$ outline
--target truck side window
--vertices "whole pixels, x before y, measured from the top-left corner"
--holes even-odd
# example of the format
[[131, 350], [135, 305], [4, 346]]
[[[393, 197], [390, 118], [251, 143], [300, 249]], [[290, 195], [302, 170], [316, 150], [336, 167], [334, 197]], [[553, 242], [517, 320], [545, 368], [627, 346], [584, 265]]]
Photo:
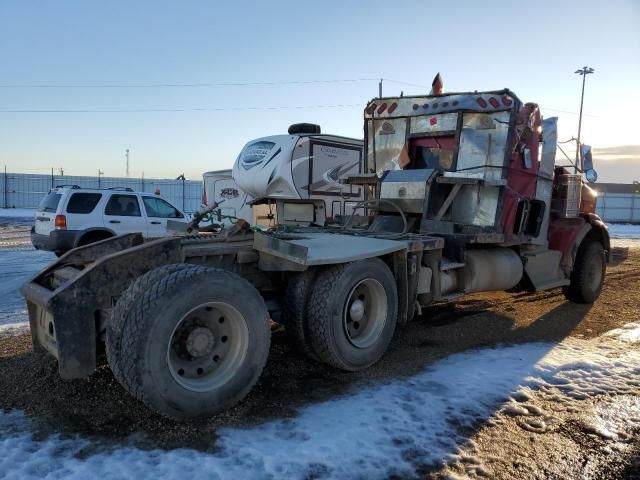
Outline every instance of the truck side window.
[[183, 215], [174, 207], [163, 199], [143, 196], [143, 201], [147, 215], [148, 217], [163, 218], [183, 218]]
[[105, 214], [112, 216], [128, 216], [139, 217], [141, 214], [137, 198], [135, 195], [121, 195], [117, 194], [112, 196], [105, 208]]

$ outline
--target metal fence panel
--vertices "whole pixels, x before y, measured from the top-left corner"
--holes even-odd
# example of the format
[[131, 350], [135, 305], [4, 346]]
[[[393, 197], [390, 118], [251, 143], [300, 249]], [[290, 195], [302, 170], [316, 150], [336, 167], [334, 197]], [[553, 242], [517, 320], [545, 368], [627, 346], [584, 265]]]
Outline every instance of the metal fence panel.
[[630, 193], [626, 194], [616, 193], [600, 193], [598, 199], [597, 212], [604, 220], [609, 222], [632, 223], [640, 223], [640, 194], [634, 194]]
[[186, 180], [134, 178], [75, 176], [45, 175], [13, 173], [2, 173], [2, 178], [0, 182], [0, 204], [4, 208], [36, 208], [42, 198], [51, 188], [61, 185], [77, 185], [82, 188], [130, 188], [135, 191], [153, 193], [159, 190], [161, 195], [175, 205], [190, 213], [199, 210], [201, 204], [202, 188], [202, 181]]

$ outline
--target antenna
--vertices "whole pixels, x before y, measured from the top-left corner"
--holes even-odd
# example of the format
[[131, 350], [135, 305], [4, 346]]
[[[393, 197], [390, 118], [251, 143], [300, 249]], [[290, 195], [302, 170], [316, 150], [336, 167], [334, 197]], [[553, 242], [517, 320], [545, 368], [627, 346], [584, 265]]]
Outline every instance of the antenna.
[[126, 175], [127, 179], [130, 175], [129, 166], [129, 157], [130, 151], [128, 148], [125, 150], [126, 162]]

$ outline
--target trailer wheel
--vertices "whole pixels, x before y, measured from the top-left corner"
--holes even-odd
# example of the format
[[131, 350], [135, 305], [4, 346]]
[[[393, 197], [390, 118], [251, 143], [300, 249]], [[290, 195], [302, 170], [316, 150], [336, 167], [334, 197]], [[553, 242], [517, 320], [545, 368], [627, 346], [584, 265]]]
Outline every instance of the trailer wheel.
[[369, 259], [326, 268], [318, 274], [308, 305], [308, 327], [314, 352], [323, 361], [339, 369], [350, 371], [361, 370], [368, 367], [380, 359], [385, 352], [392, 338], [395, 329], [397, 317], [397, 289], [394, 276], [384, 262], [379, 259]]
[[563, 289], [565, 296], [570, 301], [578, 303], [593, 303], [600, 295], [603, 285], [606, 269], [606, 262], [604, 249], [601, 243], [595, 240], [585, 239], [579, 248], [570, 278], [571, 284]]
[[314, 269], [309, 269], [303, 272], [291, 274], [287, 284], [284, 296], [283, 309], [283, 322], [286, 330], [286, 334], [294, 346], [309, 358], [317, 361], [318, 358], [313, 351], [309, 334], [307, 317], [308, 311], [307, 307], [308, 301], [315, 278], [316, 273]]
[[247, 281], [233, 273], [218, 269], [190, 265], [162, 276], [132, 302], [123, 327], [120, 354], [124, 387], [134, 396], [163, 415], [180, 419], [201, 416], [209, 416], [228, 408], [246, 396], [259, 377], [268, 357], [270, 336], [267, 308], [258, 291]]
[[121, 356], [121, 340], [123, 327], [128, 315], [132, 311], [132, 306], [140, 294], [149, 289], [149, 287], [167, 275], [180, 270], [191, 266], [187, 264], [172, 264], [153, 269], [138, 277], [122, 294], [116, 303], [112, 311], [111, 316], [106, 328], [106, 336], [105, 347], [107, 359], [115, 378], [123, 385], [126, 380], [122, 374]]

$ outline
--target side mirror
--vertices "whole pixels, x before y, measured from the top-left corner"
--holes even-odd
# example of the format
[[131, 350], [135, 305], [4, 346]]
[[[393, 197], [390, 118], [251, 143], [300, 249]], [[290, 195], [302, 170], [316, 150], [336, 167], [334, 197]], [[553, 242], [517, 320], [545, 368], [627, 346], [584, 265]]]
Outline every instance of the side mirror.
[[591, 146], [582, 144], [580, 147], [580, 151], [582, 166], [583, 170], [585, 173], [586, 178], [589, 183], [595, 183], [597, 180], [597, 173], [594, 168], [593, 163]]

